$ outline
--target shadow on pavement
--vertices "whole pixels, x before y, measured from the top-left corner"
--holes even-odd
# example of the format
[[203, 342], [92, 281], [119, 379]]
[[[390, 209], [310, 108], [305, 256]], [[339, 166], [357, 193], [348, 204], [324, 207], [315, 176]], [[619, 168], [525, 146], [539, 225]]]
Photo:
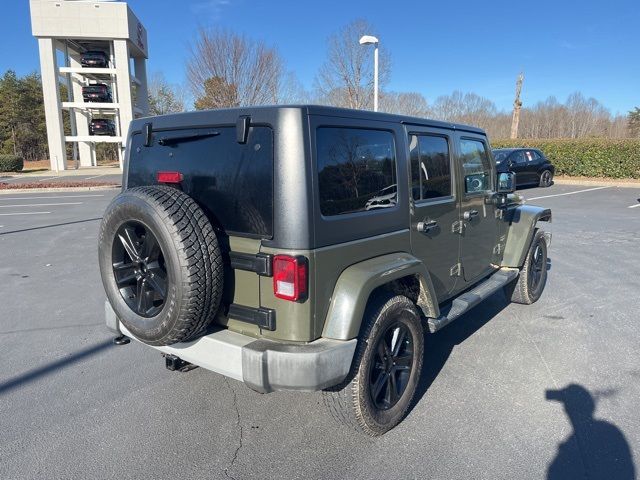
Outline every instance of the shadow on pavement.
[[[630, 448], [623, 433], [614, 425], [604, 420], [594, 419], [596, 401], [587, 389], [579, 385], [571, 384], [561, 390], [546, 390], [546, 400], [562, 402], [573, 431], [558, 447], [558, 453], [548, 468], [547, 475], [548, 480], [580, 478], [607, 479], [635, 479], [635, 468]], [[601, 397], [612, 395], [614, 391], [595, 393]], [[579, 459], [575, 454], [576, 446], [579, 452]]]
[[95, 221], [102, 220], [102, 217], [93, 218], [69, 222], [42, 226], [9, 231], [5, 232], [0, 232], [0, 236], [5, 235], [16, 233], [26, 232], [30, 231], [43, 229], [61, 226], [65, 226], [70, 225]]
[[497, 292], [493, 296], [486, 300], [440, 331], [434, 334], [425, 333], [425, 354], [422, 373], [413, 401], [408, 413], [409, 414], [422, 398], [445, 365], [455, 346], [462, 343], [481, 328], [506, 307], [511, 304], [501, 292]]
[[47, 375], [55, 372], [60, 369], [68, 367], [81, 361], [86, 358], [94, 355], [110, 347], [114, 346], [113, 341], [110, 339], [72, 354], [64, 358], [41, 367], [30, 370], [8, 380], [4, 382], [0, 383], [0, 395], [5, 394], [14, 389]]

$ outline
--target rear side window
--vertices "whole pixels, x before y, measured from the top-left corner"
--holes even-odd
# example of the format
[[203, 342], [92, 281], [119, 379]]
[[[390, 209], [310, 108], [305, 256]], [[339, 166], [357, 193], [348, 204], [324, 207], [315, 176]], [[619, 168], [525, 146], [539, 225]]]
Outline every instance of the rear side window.
[[525, 155], [523, 151], [517, 151], [511, 156], [511, 160], [516, 164], [523, 164], [526, 162], [525, 157]]
[[393, 134], [387, 131], [349, 128], [320, 127], [316, 133], [318, 181], [321, 213], [327, 216], [391, 208], [397, 204], [396, 158]]
[[417, 201], [452, 196], [451, 180], [451, 170], [448, 141], [445, 137], [429, 135], [411, 135], [410, 140], [410, 147], [412, 190], [413, 199]]
[[180, 171], [183, 175], [182, 189], [218, 219], [227, 233], [256, 237], [272, 237], [273, 229], [273, 133], [269, 126], [251, 126], [246, 145], [237, 142], [235, 127], [213, 127], [155, 131], [153, 144], [150, 148], [143, 145], [143, 135], [138, 133], [133, 136], [130, 152], [130, 163], [128, 175], [128, 187], [157, 184], [156, 173], [160, 171]]
[[479, 140], [468, 139], [462, 138], [460, 142], [461, 163], [463, 168], [465, 184], [465, 193], [474, 193], [483, 192], [491, 189], [491, 166], [485, 144]]
[[527, 160], [531, 162], [540, 160], [540, 157], [536, 151], [530, 150], [532, 151], [526, 151], [525, 153]]

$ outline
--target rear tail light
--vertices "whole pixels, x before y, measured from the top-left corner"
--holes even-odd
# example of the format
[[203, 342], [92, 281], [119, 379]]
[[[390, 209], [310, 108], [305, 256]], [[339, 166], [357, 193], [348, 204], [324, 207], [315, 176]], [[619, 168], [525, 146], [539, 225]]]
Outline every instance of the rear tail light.
[[182, 182], [184, 176], [179, 172], [157, 172], [156, 178], [159, 183], [170, 183], [174, 184]]
[[298, 301], [306, 299], [307, 295], [308, 271], [308, 263], [306, 258], [301, 256], [276, 255], [273, 259], [273, 285], [274, 295], [278, 298], [293, 301]]

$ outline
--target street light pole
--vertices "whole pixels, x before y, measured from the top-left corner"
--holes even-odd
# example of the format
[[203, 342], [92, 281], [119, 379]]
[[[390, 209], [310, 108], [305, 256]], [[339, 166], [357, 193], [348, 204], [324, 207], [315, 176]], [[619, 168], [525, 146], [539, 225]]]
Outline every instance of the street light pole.
[[363, 35], [359, 41], [360, 45], [374, 45], [374, 111], [377, 112], [378, 110], [378, 95], [379, 97], [378, 89], [378, 47], [379, 41], [377, 37], [372, 36], [368, 35]]
[[378, 44], [376, 41], [374, 51], [374, 112], [378, 112], [378, 54]]

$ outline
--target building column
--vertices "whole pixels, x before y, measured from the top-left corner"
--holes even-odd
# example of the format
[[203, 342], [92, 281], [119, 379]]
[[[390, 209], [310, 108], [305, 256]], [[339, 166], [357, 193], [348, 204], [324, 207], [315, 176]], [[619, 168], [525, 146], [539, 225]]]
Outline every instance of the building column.
[[[89, 136], [89, 131], [88, 125], [91, 117], [88, 111], [79, 109], [73, 109], [77, 134], [79, 136]], [[80, 163], [81, 167], [96, 166], [93, 162], [93, 145], [86, 142], [78, 142], [78, 147]], [[71, 77], [73, 102], [82, 102], [82, 76], [75, 74], [70, 74]], [[76, 68], [80, 68], [81, 64], [78, 57], [69, 55], [70, 66]]]
[[[131, 83], [130, 61], [128, 44], [128, 40], [114, 40], [114, 56], [116, 72], [117, 96], [116, 100], [119, 105], [119, 118], [120, 126], [119, 130], [122, 138], [121, 148], [126, 142], [126, 136], [128, 132], [130, 123], [133, 118], [133, 105], [130, 81]], [[122, 170], [122, 160], [120, 160], [120, 166]]]
[[51, 167], [52, 171], [60, 171], [66, 169], [66, 147], [64, 139], [64, 132], [59, 89], [59, 73], [56, 56], [56, 50], [54, 41], [50, 38], [38, 38], [38, 42], [40, 58], [43, 95], [49, 152]]
[[140, 82], [137, 86], [137, 96], [136, 100], [137, 106], [142, 112], [143, 116], [149, 116], [149, 104], [148, 89], [146, 65], [146, 59], [143, 57], [134, 57], [135, 78]]

